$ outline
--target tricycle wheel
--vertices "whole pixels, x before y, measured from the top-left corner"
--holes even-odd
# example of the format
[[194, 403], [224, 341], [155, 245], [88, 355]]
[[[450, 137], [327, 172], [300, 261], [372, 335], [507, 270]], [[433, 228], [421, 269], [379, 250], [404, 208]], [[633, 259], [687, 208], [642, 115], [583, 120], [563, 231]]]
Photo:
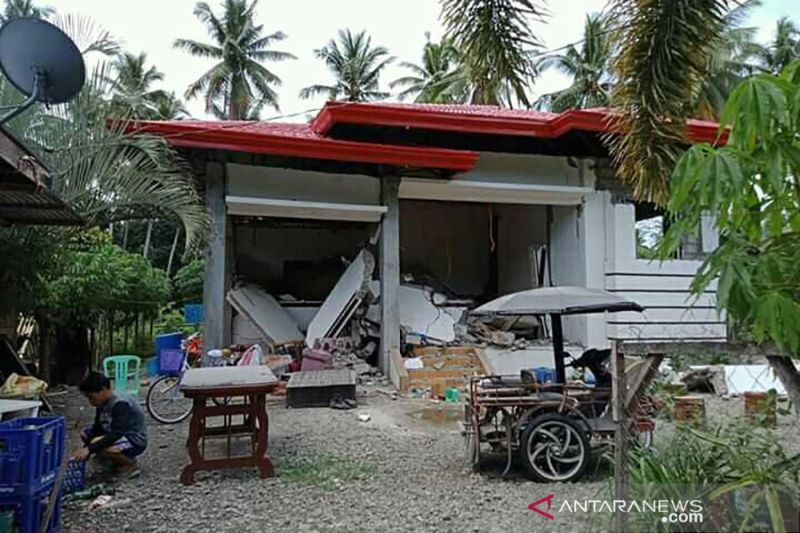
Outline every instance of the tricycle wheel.
[[589, 443], [585, 430], [574, 420], [564, 415], [556, 413], [546, 413], [530, 419], [521, 437], [520, 458], [531, 478], [540, 482], [570, 482], [576, 480], [583, 474], [589, 459]]

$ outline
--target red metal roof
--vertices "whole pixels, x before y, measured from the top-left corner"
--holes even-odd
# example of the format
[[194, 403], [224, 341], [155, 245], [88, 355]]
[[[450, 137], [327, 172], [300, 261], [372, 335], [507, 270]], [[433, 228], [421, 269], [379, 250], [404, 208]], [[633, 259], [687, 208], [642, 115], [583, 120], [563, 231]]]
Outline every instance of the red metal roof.
[[[469, 105], [374, 103], [329, 102], [320, 112], [310, 127], [316, 132], [326, 136], [336, 124], [355, 124], [388, 126], [502, 135], [528, 136], [544, 138], [557, 138], [571, 131], [606, 132], [614, 130], [614, 118], [618, 116], [612, 108], [598, 108], [566, 111], [560, 114], [540, 111], [502, 108], [495, 106]], [[725, 131], [720, 138], [718, 124], [691, 119], [687, 122], [686, 137], [689, 142], [724, 142], [727, 136]]]
[[[414, 146], [391, 145], [333, 139], [328, 135], [337, 124], [396, 127], [500, 135], [527, 136], [551, 139], [560, 137], [572, 131], [580, 131], [600, 133], [613, 131], [619, 127], [613, 119], [618, 116], [613, 109], [601, 108], [568, 111], [561, 114], [529, 110], [507, 109], [494, 106], [380, 103], [328, 102], [310, 125], [247, 121], [141, 121], [128, 124], [126, 130], [147, 132], [165, 137], [172, 145], [360, 163], [381, 164], [404, 167], [440, 169], [455, 172], [466, 172], [473, 168], [479, 154], [473, 151]], [[686, 127], [686, 137], [689, 142], [725, 143], [728, 131], [719, 132], [718, 124], [690, 119]]]
[[176, 121], [139, 121], [130, 123], [127, 127], [128, 132], [145, 132], [165, 137], [174, 146], [214, 149], [317, 159], [392, 165], [406, 167], [440, 169], [456, 172], [465, 172], [472, 169], [478, 157], [478, 152], [422, 147], [393, 146], [378, 144], [336, 140], [323, 136], [304, 124], [244, 121], [208, 121], [180, 120]]

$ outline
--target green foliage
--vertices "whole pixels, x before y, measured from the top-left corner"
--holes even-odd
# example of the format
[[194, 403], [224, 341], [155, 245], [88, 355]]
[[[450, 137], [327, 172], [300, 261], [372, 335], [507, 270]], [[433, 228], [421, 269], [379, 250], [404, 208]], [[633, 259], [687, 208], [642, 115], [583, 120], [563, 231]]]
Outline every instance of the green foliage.
[[19, 312], [26, 313], [33, 312], [47, 300], [47, 277], [59, 271], [62, 259], [62, 248], [54, 245], [67, 235], [66, 231], [50, 228], [26, 228], [2, 227], [0, 231], [0, 257], [2, 257], [0, 272], [0, 315], [9, 312]]
[[540, 3], [533, 0], [441, 0], [442, 8], [441, 16], [446, 32], [446, 36], [462, 54], [462, 62], [465, 74], [473, 90], [472, 104], [499, 104], [503, 101], [510, 105], [513, 98], [525, 106], [529, 106], [528, 89], [535, 76], [535, 69], [531, 60], [531, 52], [542, 49], [542, 43], [531, 28], [531, 20], [543, 20], [546, 11]]
[[166, 334], [178, 332], [184, 333], [186, 336], [196, 333], [200, 331], [200, 325], [192, 324], [186, 324], [183, 313], [179, 310], [168, 306], [162, 310], [155, 325], [155, 334]]
[[164, 272], [155, 268], [140, 254], [128, 253], [108, 241], [108, 234], [94, 231], [92, 236], [101, 234], [107, 237], [93, 242], [73, 242], [63, 259], [64, 266], [61, 274], [49, 283], [50, 307], [54, 319], [63, 323], [85, 324], [104, 313], [115, 311], [155, 314], [170, 298], [169, 281]]
[[110, 112], [117, 118], [150, 119], [160, 120], [175, 119], [188, 115], [182, 103], [174, 94], [151, 88], [154, 83], [163, 81], [164, 75], [154, 66], [147, 66], [147, 56], [144, 52], [137, 55], [126, 52], [117, 55], [112, 64], [113, 78], [111, 89], [112, 93]]
[[614, 87], [613, 100], [620, 113], [616, 127], [623, 131], [623, 135], [612, 135], [608, 139], [613, 159], [621, 179], [632, 186], [637, 199], [662, 204], [666, 202], [669, 177], [683, 149], [683, 135], [686, 117], [694, 111], [698, 95], [707, 77], [708, 58], [721, 41], [731, 0], [611, 0], [610, 18], [615, 24], [618, 51], [614, 63], [615, 75], [619, 81]]
[[612, 75], [611, 73], [612, 45], [609, 25], [602, 14], [588, 14], [585, 23], [582, 43], [580, 49], [571, 44], [564, 53], [547, 55], [537, 62], [536, 67], [538, 71], [554, 68], [572, 78], [572, 84], [566, 89], [543, 95], [536, 103], [538, 108], [556, 112], [577, 108], [606, 107], [610, 104]]
[[415, 96], [415, 103], [441, 103], [446, 104], [463, 103], [469, 98], [469, 86], [460, 62], [460, 53], [447, 38], [437, 43], [430, 41], [430, 33], [426, 34], [427, 41], [423, 49], [422, 61], [420, 65], [408, 62], [403, 62], [399, 64], [411, 72], [407, 75], [390, 82], [390, 88], [403, 88], [398, 97], [402, 100], [411, 96]]
[[276, 458], [277, 465], [276, 470], [279, 474], [279, 479], [283, 479], [293, 483], [314, 486], [327, 491], [334, 491], [344, 484], [363, 481], [371, 477], [375, 471], [375, 467], [363, 461], [354, 461], [350, 459], [326, 454], [313, 456], [295, 457], [286, 456]]
[[173, 46], [194, 56], [218, 61], [215, 65], [189, 86], [185, 95], [188, 100], [204, 94], [206, 110], [219, 118], [234, 120], [255, 120], [265, 104], [278, 109], [278, 96], [273, 87], [281, 83], [281, 79], [263, 65], [267, 61], [280, 61], [296, 58], [291, 54], [269, 49], [271, 45], [285, 39], [286, 35], [280, 31], [264, 36], [264, 26], [255, 22], [256, 0], [248, 4], [247, 0], [224, 0], [222, 16], [216, 15], [206, 1], [195, 4], [194, 14], [205, 26], [214, 44], [209, 44], [187, 39], [176, 39]]
[[[758, 508], [766, 508], [774, 531], [784, 530], [778, 496], [788, 499], [797, 507], [800, 493], [800, 456], [789, 457], [773, 432], [755, 427], [743, 419], [723, 428], [719, 428], [712, 432], [704, 432], [685, 426], [678, 426], [668, 442], [655, 449], [634, 449], [629, 456], [630, 494], [633, 499], [704, 500], [706, 511], [712, 505], [732, 512], [723, 517], [730, 520], [736, 514], [735, 523], [745, 531], [754, 526]], [[660, 515], [642, 514], [633, 515], [636, 530], [665, 531]], [[732, 509], [730, 502], [744, 497], [748, 499], [749, 509]]]
[[173, 301], [180, 303], [195, 303], [202, 300], [203, 292], [204, 270], [204, 260], [200, 259], [196, 259], [180, 268], [176, 273], [173, 279]]
[[770, 342], [794, 355], [800, 354], [800, 268], [800, 171], [800, 146], [797, 141], [797, 133], [800, 129], [800, 62], [786, 68], [781, 76], [759, 75], [745, 80], [733, 91], [722, 117], [723, 124], [731, 126], [727, 146], [716, 147], [705, 144], [692, 146], [679, 161], [673, 174], [667, 209], [674, 221], [666, 233], [661, 246], [662, 258], [676, 250], [684, 236], [696, 232], [704, 212], [715, 216], [722, 243], [703, 263], [692, 284], [693, 293], [699, 294], [717, 279], [717, 305], [741, 327], [745, 327], [757, 342]]
[[47, 19], [55, 13], [54, 8], [47, 6], [37, 6], [33, 0], [6, 0], [4, 9], [0, 15], [0, 25], [14, 18], [23, 17], [31, 17]]
[[316, 57], [323, 60], [335, 78], [334, 85], [312, 85], [301, 90], [300, 98], [309, 98], [321, 94], [332, 100], [340, 99], [348, 101], [357, 102], [379, 99], [389, 95], [379, 90], [379, 79], [382, 71], [393, 60], [385, 46], [372, 46], [372, 38], [364, 31], [354, 34], [349, 29], [338, 31], [338, 40], [331, 39], [327, 45], [315, 51]]

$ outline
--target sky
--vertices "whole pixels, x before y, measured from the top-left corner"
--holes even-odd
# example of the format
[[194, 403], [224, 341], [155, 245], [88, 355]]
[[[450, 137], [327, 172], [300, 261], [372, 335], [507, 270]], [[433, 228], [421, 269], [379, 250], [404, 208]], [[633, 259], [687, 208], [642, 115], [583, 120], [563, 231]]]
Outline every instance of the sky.
[[[313, 50], [322, 46], [342, 28], [365, 29], [373, 36], [373, 43], [385, 46], [397, 60], [382, 74], [382, 90], [388, 90], [388, 83], [407, 72], [396, 63], [403, 61], [419, 62], [427, 31], [435, 41], [441, 37], [439, 0], [259, 0], [256, 20], [265, 26], [265, 32], [283, 31], [288, 37], [273, 48], [297, 55], [297, 60], [270, 64], [269, 68], [284, 81], [278, 89], [280, 110], [264, 109], [261, 119], [271, 119], [286, 115], [285, 121], [304, 121], [324, 103], [324, 97], [307, 100], [300, 99], [298, 93], [303, 87], [317, 83], [328, 84], [333, 80], [321, 60], [314, 57]], [[212, 60], [195, 58], [171, 47], [176, 37], [205, 41], [209, 40], [202, 23], [192, 15], [195, 0], [48, 0], [37, 4], [53, 6], [60, 14], [77, 13], [89, 16], [123, 43], [124, 49], [135, 53], [146, 52], [150, 62], [166, 75], [159, 87], [183, 96], [187, 86], [213, 65]], [[548, 0], [550, 15], [545, 23], [533, 22], [534, 28], [549, 50], [580, 40], [585, 14], [601, 10], [607, 0]], [[784, 15], [800, 21], [796, 14], [800, 0], [764, 0], [763, 5], [754, 11], [748, 25], [758, 27], [760, 40], [767, 40], [774, 32], [775, 19]], [[569, 81], [558, 72], [548, 71], [538, 79], [533, 89], [537, 95], [567, 87]], [[190, 114], [196, 118], [206, 118], [202, 100], [187, 101]], [[219, 6], [220, 0], [207, 0], [213, 9]]]

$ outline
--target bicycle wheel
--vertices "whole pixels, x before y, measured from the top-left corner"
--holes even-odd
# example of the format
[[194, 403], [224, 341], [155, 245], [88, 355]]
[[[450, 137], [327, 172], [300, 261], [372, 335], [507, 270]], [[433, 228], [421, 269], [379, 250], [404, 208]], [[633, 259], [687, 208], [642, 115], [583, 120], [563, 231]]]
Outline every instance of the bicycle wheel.
[[173, 424], [181, 422], [191, 414], [192, 406], [192, 400], [184, 397], [178, 387], [180, 379], [174, 376], [160, 376], [148, 389], [146, 400], [146, 406], [148, 411], [153, 418], [159, 422], [165, 424]]

